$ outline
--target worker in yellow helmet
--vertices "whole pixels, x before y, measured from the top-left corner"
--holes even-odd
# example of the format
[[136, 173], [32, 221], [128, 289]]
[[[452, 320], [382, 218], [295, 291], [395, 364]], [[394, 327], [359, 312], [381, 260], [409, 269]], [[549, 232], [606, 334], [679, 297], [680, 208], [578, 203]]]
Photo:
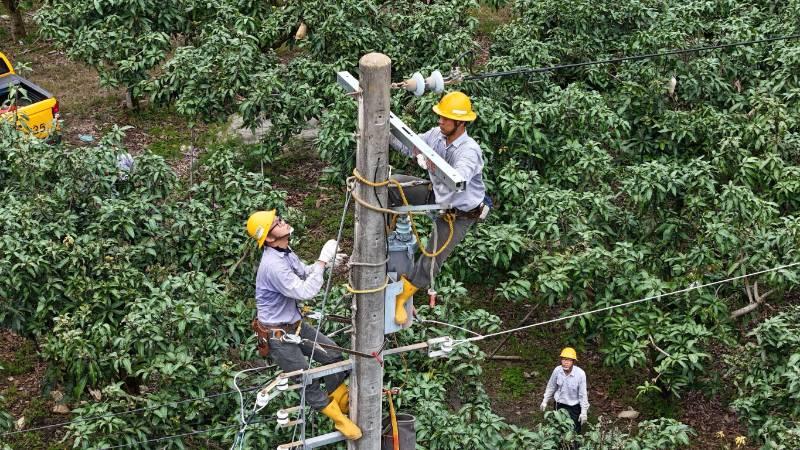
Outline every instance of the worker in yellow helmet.
[[[346, 255], [336, 253], [338, 246], [336, 240], [329, 240], [323, 247], [317, 261], [311, 264], [304, 264], [289, 246], [293, 229], [289, 223], [276, 214], [275, 210], [254, 212], [247, 221], [247, 232], [263, 250], [257, 273], [255, 291], [257, 316], [252, 325], [258, 337], [259, 354], [263, 357], [269, 356], [285, 373], [309, 367], [307, 358], [313, 354], [313, 359], [323, 365], [332, 364], [343, 360], [342, 353], [331, 350], [314, 350], [314, 342], [336, 345], [331, 339], [310, 326], [304, 326], [297, 300], [310, 300], [319, 293], [323, 283], [323, 274], [326, 267], [341, 265]], [[348, 411], [349, 401], [348, 387], [344, 382], [348, 372], [340, 372], [324, 377], [326, 392], [321, 388], [319, 380], [306, 387], [306, 400], [310, 406], [332, 419], [336, 427], [347, 439], [356, 440], [362, 436], [362, 430], [345, 415]]]
[[[439, 271], [444, 262], [464, 237], [471, 225], [488, 213], [486, 191], [482, 176], [484, 164], [481, 147], [467, 134], [467, 124], [476, 120], [477, 116], [473, 109], [470, 98], [462, 92], [455, 91], [444, 95], [432, 109], [439, 117], [437, 126], [418, 136], [464, 178], [467, 187], [461, 192], [456, 192], [448, 186], [430, 161], [415, 148], [409, 148], [392, 135], [391, 146], [406, 155], [415, 159], [420, 167], [428, 172], [431, 183], [421, 183], [423, 179], [405, 175], [392, 176], [400, 182], [411, 186], [403, 188], [408, 202], [413, 205], [435, 204], [448, 205], [448, 212], [454, 214], [453, 236], [446, 248], [435, 257], [434, 277]], [[417, 290], [430, 285], [432, 258], [421, 254], [411, 274], [402, 277], [403, 289], [396, 299], [395, 322], [403, 325], [408, 319], [405, 309], [405, 304]], [[439, 248], [445, 243], [450, 231], [448, 222], [441, 217], [435, 221]], [[402, 206], [402, 199], [395, 185], [389, 185], [389, 206]], [[427, 250], [429, 254], [436, 252], [433, 239], [428, 239]]]
[[587, 423], [589, 405], [587, 393], [586, 373], [579, 367], [575, 365], [578, 359], [574, 348], [567, 347], [562, 350], [560, 357], [561, 364], [554, 369], [547, 385], [541, 406], [543, 413], [547, 408], [550, 399], [555, 399], [555, 410], [566, 409], [573, 421], [576, 433], [581, 431], [581, 425]]

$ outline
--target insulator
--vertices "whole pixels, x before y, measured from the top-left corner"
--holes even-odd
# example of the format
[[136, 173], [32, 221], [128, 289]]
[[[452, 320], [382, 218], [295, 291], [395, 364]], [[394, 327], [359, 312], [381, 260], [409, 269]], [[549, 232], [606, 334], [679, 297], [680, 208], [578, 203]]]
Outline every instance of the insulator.
[[266, 406], [269, 400], [269, 394], [262, 391], [259, 391], [256, 398], [256, 404], [258, 407], [262, 407]]
[[405, 80], [403, 83], [404, 89], [412, 93], [416, 96], [420, 96], [424, 93], [425, 87], [425, 80], [420, 72], [415, 72], [410, 79]]
[[436, 93], [440, 93], [444, 91], [444, 80], [442, 75], [440, 71], [436, 70], [431, 73], [431, 76], [425, 79], [425, 88], [431, 91]]
[[289, 382], [288, 378], [280, 378], [276, 386], [277, 390], [279, 391], [283, 391], [287, 390], [289, 386]]

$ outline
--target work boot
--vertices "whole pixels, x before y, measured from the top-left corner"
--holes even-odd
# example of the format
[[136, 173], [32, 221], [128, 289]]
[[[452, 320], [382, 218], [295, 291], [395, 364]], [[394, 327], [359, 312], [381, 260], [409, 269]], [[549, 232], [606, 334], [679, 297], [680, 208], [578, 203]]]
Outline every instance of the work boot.
[[395, 322], [400, 325], [404, 324], [409, 320], [405, 309], [405, 304], [413, 295], [418, 289], [417, 287], [412, 284], [405, 276], [402, 276], [403, 290], [396, 298], [395, 313]]
[[321, 410], [321, 413], [333, 420], [336, 429], [342, 433], [347, 440], [358, 440], [362, 435], [360, 428], [342, 413], [337, 402], [332, 400], [325, 408]]
[[349, 410], [349, 391], [348, 387], [345, 383], [341, 383], [330, 395], [329, 393], [329, 398], [337, 403], [342, 413], [348, 414]]

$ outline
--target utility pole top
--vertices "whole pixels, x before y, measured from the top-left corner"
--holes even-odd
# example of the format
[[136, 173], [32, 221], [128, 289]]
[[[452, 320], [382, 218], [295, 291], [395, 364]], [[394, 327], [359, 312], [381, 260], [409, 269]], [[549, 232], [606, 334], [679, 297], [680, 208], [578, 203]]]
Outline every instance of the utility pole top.
[[390, 66], [392, 60], [387, 56], [380, 53], [375, 53], [374, 52], [362, 56], [359, 62], [360, 67], [365, 68], [380, 68]]

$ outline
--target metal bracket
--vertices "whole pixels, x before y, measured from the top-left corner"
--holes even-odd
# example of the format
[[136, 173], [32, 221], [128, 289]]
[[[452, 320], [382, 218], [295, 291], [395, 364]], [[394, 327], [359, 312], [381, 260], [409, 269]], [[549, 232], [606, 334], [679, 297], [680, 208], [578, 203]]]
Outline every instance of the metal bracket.
[[392, 207], [388, 208], [396, 212], [405, 213], [423, 212], [432, 211], [447, 210], [451, 208], [450, 205], [440, 204], [426, 204], [422, 205], [413, 205]]
[[[399, 140], [409, 148], [415, 148], [421, 152], [436, 168], [436, 175], [444, 181], [450, 189], [460, 192], [466, 188], [466, 180], [436, 152], [429, 146], [397, 116], [390, 112], [390, 130], [393, 136]], [[337, 73], [337, 80], [340, 86], [344, 88], [348, 93], [351, 93], [360, 91], [359, 82], [348, 71], [341, 71]]]
[[302, 448], [303, 450], [312, 449], [331, 444], [345, 440], [344, 434], [343, 436], [341, 432], [336, 431], [336, 432], [329, 433], [307, 439], [279, 445], [276, 450], [288, 450], [296, 448]]

